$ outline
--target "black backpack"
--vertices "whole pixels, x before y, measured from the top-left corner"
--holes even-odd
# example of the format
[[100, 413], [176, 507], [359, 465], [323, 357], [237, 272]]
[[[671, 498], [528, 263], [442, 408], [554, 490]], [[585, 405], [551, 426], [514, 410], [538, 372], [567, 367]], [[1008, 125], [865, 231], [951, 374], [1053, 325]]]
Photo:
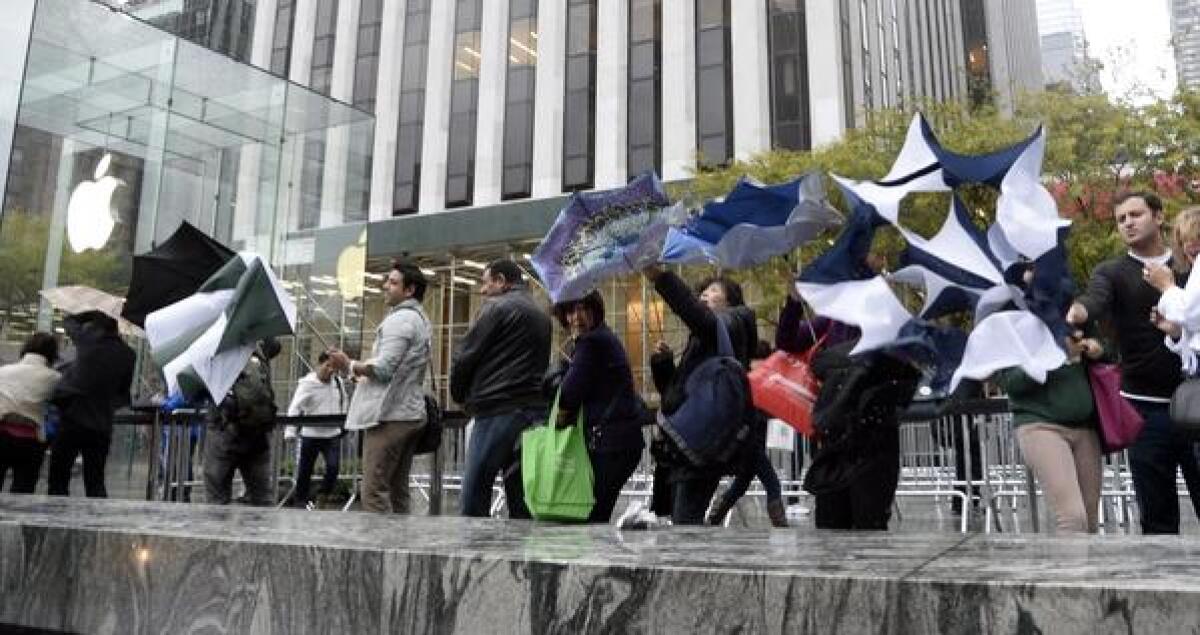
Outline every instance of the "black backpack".
[[243, 431], [265, 431], [274, 426], [277, 412], [274, 393], [271, 385], [269, 365], [256, 354], [252, 356], [247, 365], [240, 374], [220, 406], [220, 414], [227, 425], [234, 425]]

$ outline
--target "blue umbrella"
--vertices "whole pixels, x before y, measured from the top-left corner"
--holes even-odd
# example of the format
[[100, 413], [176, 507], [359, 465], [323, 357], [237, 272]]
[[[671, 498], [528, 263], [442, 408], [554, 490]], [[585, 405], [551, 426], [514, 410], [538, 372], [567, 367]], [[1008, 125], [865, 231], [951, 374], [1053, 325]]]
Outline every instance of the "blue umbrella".
[[820, 174], [809, 173], [786, 183], [772, 186], [759, 185], [743, 177], [723, 199], [706, 204], [700, 214], [689, 219], [682, 227], [671, 227], [663, 249], [662, 260], [669, 263], [708, 262], [730, 268], [746, 267], [761, 263], [773, 256], [786, 253], [842, 221], [841, 217], [826, 201]]
[[554, 303], [580, 298], [605, 278], [635, 271], [657, 260], [669, 227], [669, 213], [664, 210], [670, 203], [657, 176], [649, 171], [636, 178], [623, 188], [606, 191], [574, 194], [532, 256], [532, 263]]

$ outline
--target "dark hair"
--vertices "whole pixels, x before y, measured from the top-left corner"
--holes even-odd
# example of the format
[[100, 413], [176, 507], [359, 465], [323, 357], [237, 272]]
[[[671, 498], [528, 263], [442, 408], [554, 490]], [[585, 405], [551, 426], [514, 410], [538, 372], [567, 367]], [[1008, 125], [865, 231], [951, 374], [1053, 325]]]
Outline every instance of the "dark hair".
[[403, 261], [394, 261], [392, 266], [393, 270], [399, 272], [402, 277], [402, 285], [406, 288], [410, 286], [414, 287], [413, 296], [419, 302], [423, 300], [427, 286], [427, 281], [424, 274], [419, 267], [411, 263]]
[[330, 355], [328, 351], [321, 351], [318, 356], [317, 361], [318, 364], [323, 364], [330, 359]]
[[40, 355], [46, 359], [49, 366], [57, 361], [58, 357], [58, 343], [54, 336], [45, 332], [35, 332], [25, 341], [20, 352], [21, 356], [31, 353]]
[[756, 350], [752, 351], [751, 359], [765, 359], [773, 353], [773, 348], [770, 342], [764, 339], [760, 339], [757, 343]]
[[602, 296], [596, 289], [581, 298], [560, 302], [553, 305], [552, 314], [564, 329], [568, 328], [567, 315], [578, 305], [583, 305], [592, 317], [595, 326], [604, 322], [605, 308]]
[[726, 297], [727, 303], [731, 306], [743, 306], [745, 303], [741, 286], [736, 281], [724, 276], [711, 276], [701, 281], [695, 288], [697, 295], [701, 294], [704, 290], [713, 284], [717, 284], [721, 286]]
[[514, 261], [507, 259], [499, 259], [493, 261], [487, 265], [485, 271], [489, 272], [490, 276], [503, 275], [506, 281], [510, 284], [522, 284], [524, 281], [524, 276], [522, 270]]
[[265, 361], [269, 361], [278, 356], [283, 347], [276, 337], [271, 336], [259, 341], [257, 351]]
[[1124, 191], [1116, 196], [1113, 203], [1114, 209], [1132, 198], [1139, 198], [1143, 200], [1148, 208], [1154, 213], [1162, 213], [1164, 208], [1161, 200], [1156, 194], [1146, 191]]

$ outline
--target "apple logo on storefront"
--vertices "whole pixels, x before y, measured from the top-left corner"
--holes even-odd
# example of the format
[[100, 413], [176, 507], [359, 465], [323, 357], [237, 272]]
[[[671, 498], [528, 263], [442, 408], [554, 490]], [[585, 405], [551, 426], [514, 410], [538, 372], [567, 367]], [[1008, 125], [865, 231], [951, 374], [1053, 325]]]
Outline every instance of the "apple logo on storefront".
[[343, 249], [339, 255], [336, 267], [337, 282], [339, 290], [344, 298], [357, 298], [362, 296], [364, 292], [364, 274], [366, 263], [366, 249], [367, 235], [365, 229], [359, 236], [357, 241]]
[[124, 185], [124, 181], [108, 175], [112, 155], [107, 153], [99, 161], [94, 172], [94, 180], [86, 180], [77, 185], [69, 200], [67, 212], [67, 236], [74, 253], [81, 253], [88, 249], [101, 249], [107, 242], [115, 226], [116, 214], [112, 200], [116, 189]]

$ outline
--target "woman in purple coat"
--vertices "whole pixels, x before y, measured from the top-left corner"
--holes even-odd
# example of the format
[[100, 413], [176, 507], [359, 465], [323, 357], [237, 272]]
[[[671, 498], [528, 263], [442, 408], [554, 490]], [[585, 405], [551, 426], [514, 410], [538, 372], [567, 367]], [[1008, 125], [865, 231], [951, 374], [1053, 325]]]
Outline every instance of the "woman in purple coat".
[[583, 413], [587, 445], [595, 476], [594, 487], [595, 503], [588, 522], [608, 522], [623, 487], [639, 464], [644, 446], [641, 426], [648, 421], [648, 413], [635, 388], [631, 369], [623, 345], [604, 321], [604, 304], [599, 292], [593, 291], [581, 299], [556, 304], [553, 309], [554, 317], [571, 334], [559, 363], [549, 372], [542, 389], [549, 400], [558, 392], [559, 417], [557, 423], [561, 426], [573, 425], [581, 408]]

